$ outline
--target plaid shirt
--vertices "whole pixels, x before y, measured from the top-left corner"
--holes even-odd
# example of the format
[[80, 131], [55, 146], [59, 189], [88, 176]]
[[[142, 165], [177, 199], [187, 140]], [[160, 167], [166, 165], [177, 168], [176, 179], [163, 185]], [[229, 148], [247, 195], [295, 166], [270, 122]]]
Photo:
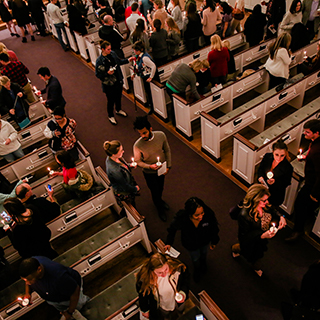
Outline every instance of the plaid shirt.
[[28, 80], [26, 76], [29, 72], [28, 68], [21, 62], [19, 61], [11, 61], [8, 65], [4, 66], [1, 72], [3, 76], [7, 76], [10, 80], [11, 82], [16, 83], [23, 87], [28, 84]]

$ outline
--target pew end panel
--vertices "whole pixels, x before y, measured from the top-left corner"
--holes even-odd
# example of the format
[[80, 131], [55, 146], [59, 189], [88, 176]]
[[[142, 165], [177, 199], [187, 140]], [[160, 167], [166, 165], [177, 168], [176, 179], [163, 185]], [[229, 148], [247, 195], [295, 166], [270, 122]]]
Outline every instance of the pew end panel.
[[75, 31], [74, 30], [74, 34], [76, 39], [77, 45], [79, 49], [80, 56], [87, 62], [89, 62], [89, 57], [86, 45], [86, 43], [83, 36], [79, 33]]
[[168, 116], [167, 107], [167, 103], [169, 103], [170, 99], [167, 93], [166, 92], [165, 85], [163, 85], [153, 80], [150, 84], [152, 99], [154, 107], [154, 110], [160, 118], [167, 122], [169, 121]]
[[147, 99], [144, 87], [144, 84], [142, 78], [138, 76], [134, 76], [133, 81], [133, 88], [135, 97], [144, 104], [147, 102]]
[[207, 292], [203, 290], [197, 295], [199, 295], [200, 303], [200, 308], [204, 315], [207, 320], [229, 320], [227, 316], [225, 314], [212, 299], [207, 293]]
[[[294, 171], [293, 174], [291, 181], [291, 185], [289, 185], [286, 189], [285, 198], [283, 202], [280, 207], [288, 214], [290, 215], [293, 213], [294, 203], [302, 180], [300, 176]], [[291, 162], [291, 163], [295, 161], [295, 160]]]

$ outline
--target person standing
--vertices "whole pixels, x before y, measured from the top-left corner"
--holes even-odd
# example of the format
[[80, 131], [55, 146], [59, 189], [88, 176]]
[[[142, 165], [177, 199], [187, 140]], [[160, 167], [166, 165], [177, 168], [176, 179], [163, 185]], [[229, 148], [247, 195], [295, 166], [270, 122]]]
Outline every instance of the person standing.
[[108, 117], [111, 124], [115, 125], [118, 123], [114, 117], [114, 106], [115, 104], [116, 114], [123, 117], [127, 117], [127, 113], [121, 109], [121, 104], [123, 81], [123, 75], [120, 68], [120, 65], [126, 64], [133, 60], [132, 56], [128, 59], [120, 59], [115, 52], [111, 50], [111, 45], [108, 41], [104, 41], [101, 45], [101, 55], [96, 59], [95, 73], [96, 77], [100, 79], [102, 83], [102, 90], [106, 95], [108, 102], [107, 107]]
[[[165, 176], [171, 167], [171, 151], [165, 134], [160, 131], [152, 131], [152, 128], [146, 116], [142, 117], [137, 117], [134, 123], [134, 129], [138, 131], [140, 138], [135, 143], [133, 147], [134, 156], [134, 160], [137, 164], [137, 165], [143, 169], [143, 174], [146, 180], [147, 185], [151, 192], [152, 199], [158, 211], [159, 216], [162, 221], [168, 220], [164, 211], [165, 210], [169, 210], [169, 206], [162, 199], [162, 192], [163, 194]], [[166, 169], [163, 174], [159, 175], [158, 171], [163, 165], [166, 165]], [[161, 164], [158, 163], [160, 160]]]
[[[64, 20], [61, 12], [59, 7], [57, 5], [58, 0], [52, 0], [47, 6], [47, 12], [53, 23], [57, 33], [59, 42], [64, 51], [68, 51], [70, 47], [70, 45], [66, 31], [64, 24]], [[67, 42], [67, 46], [65, 44], [62, 37], [62, 31], [63, 31]]]
[[302, 9], [302, 4], [300, 0], [293, 0], [289, 10], [285, 15], [282, 20], [282, 21], [279, 26], [278, 35], [279, 35], [284, 32], [287, 32], [291, 34], [291, 31], [294, 25], [301, 22], [302, 20], [302, 14], [301, 7]]
[[315, 37], [316, 38], [317, 37], [320, 19], [318, 9], [320, 9], [320, 4], [319, 0], [304, 0], [302, 4], [302, 23], [307, 27], [309, 35], [309, 40], [311, 40]]
[[217, 28], [217, 22], [222, 20], [221, 14], [220, 13], [219, 8], [216, 7], [216, 3], [212, 0], [204, 0], [205, 8], [202, 13], [203, 18], [202, 19], [203, 31], [205, 42], [207, 46], [210, 45], [210, 39], [212, 35], [216, 32]]
[[0, 0], [0, 17], [3, 22], [6, 23], [6, 26], [12, 37], [13, 36], [20, 37], [20, 36], [17, 32], [14, 22], [13, 23], [13, 18], [9, 10], [9, 7], [7, 1], [3, 0]]
[[59, 106], [61, 107], [65, 107], [66, 103], [66, 102], [62, 94], [62, 89], [59, 81], [55, 76], [51, 75], [51, 74], [50, 70], [46, 67], [40, 67], [37, 73], [42, 80], [46, 83], [46, 85], [45, 89], [41, 90], [41, 94], [47, 93], [47, 99], [42, 101], [42, 105], [43, 104], [52, 112], [55, 108]]
[[65, 320], [73, 319], [80, 320], [86, 320], [79, 311], [89, 300], [90, 298], [83, 294], [83, 286], [80, 274], [75, 270], [60, 264], [42, 256], [34, 256], [34, 257], [23, 260], [19, 267], [19, 275], [25, 282], [25, 293], [24, 298], [28, 298], [31, 303], [31, 292], [34, 291], [38, 293], [42, 299], [46, 300], [48, 304], [54, 306], [63, 315]]
[[47, 35], [46, 33], [46, 29], [45, 25], [44, 18], [43, 10], [46, 11], [46, 7], [43, 2], [42, 0], [28, 0], [28, 7], [31, 13], [31, 15], [37, 26], [38, 31], [39, 31], [41, 36], [43, 37]]
[[167, 31], [163, 28], [161, 28], [161, 21], [158, 19], [154, 19], [153, 23], [154, 29], [155, 29], [151, 35], [149, 42], [152, 49], [152, 55], [155, 63], [157, 67], [159, 67], [167, 63], [168, 57], [167, 35]]
[[206, 259], [208, 248], [209, 246], [212, 251], [215, 248], [220, 239], [218, 235], [219, 231], [218, 222], [212, 209], [207, 206], [202, 200], [196, 197], [191, 197], [186, 202], [183, 210], [178, 211], [168, 230], [168, 232], [165, 249], [169, 251], [173, 244], [176, 232], [179, 230], [181, 231], [181, 241], [183, 246], [189, 251], [194, 267], [194, 271], [193, 275], [196, 282], [200, 280], [201, 275], [207, 272], [207, 266]]
[[233, 19], [231, 23], [231, 27], [230, 34], [233, 35], [236, 30], [238, 33], [241, 32], [241, 27], [240, 23], [241, 21], [245, 16], [245, 1], [243, 0], [236, 0], [233, 12]]
[[306, 139], [311, 141], [307, 155], [303, 157], [305, 164], [304, 172], [305, 176], [305, 184], [299, 192], [295, 201], [294, 208], [294, 226], [292, 235], [284, 240], [288, 242], [296, 241], [303, 233], [305, 224], [308, 218], [314, 214], [314, 212], [319, 205], [320, 195], [320, 124], [320, 120], [314, 119], [307, 121], [304, 125], [304, 135]]
[[125, 21], [128, 28], [131, 34], [133, 32], [136, 26], [136, 23], [138, 19], [143, 19], [145, 25], [145, 29], [147, 29], [147, 23], [144, 17], [139, 11], [139, 6], [137, 2], [134, 2], [131, 6], [132, 13], [131, 14]]

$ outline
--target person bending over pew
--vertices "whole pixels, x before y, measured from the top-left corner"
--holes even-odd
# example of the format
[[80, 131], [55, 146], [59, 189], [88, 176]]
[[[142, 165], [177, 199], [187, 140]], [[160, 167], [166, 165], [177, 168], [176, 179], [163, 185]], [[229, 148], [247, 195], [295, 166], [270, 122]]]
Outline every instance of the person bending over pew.
[[42, 213], [35, 207], [30, 205], [25, 207], [19, 199], [15, 198], [9, 198], [4, 203], [4, 208], [13, 220], [13, 222], [7, 232], [9, 238], [13, 246], [22, 258], [27, 258], [36, 255], [42, 255], [52, 259], [58, 256], [57, 252], [50, 246], [51, 231], [44, 223], [41, 217]]
[[58, 164], [62, 165], [62, 172], [53, 172], [51, 176], [63, 176], [63, 180], [64, 182], [63, 186], [66, 191], [75, 194], [77, 197], [82, 198], [85, 196], [85, 192], [89, 191], [93, 184], [93, 179], [91, 175], [84, 170], [77, 170], [74, 159], [68, 152], [64, 150], [60, 150], [55, 154], [55, 158]]
[[54, 119], [49, 121], [44, 131], [44, 136], [49, 139], [49, 146], [53, 153], [55, 153], [60, 150], [64, 150], [69, 152], [76, 162], [79, 156], [78, 151], [76, 145], [77, 140], [75, 136], [75, 129], [77, 125], [75, 120], [67, 118], [65, 113], [65, 109], [62, 107], [58, 107], [54, 109], [53, 115]]
[[0, 156], [4, 157], [5, 159], [8, 163], [12, 162], [16, 159], [20, 158], [24, 156], [24, 153], [21, 147], [21, 145], [17, 138], [18, 138], [18, 136], [17, 132], [9, 122], [2, 120], [0, 120]]
[[290, 52], [291, 35], [285, 32], [279, 36], [276, 40], [269, 48], [269, 57], [265, 65], [265, 67], [268, 72], [270, 77], [269, 88], [270, 89], [279, 85], [283, 85], [289, 77], [289, 66], [291, 62], [291, 50]]
[[209, 246], [212, 251], [215, 248], [220, 239], [218, 235], [219, 231], [218, 222], [212, 209], [207, 206], [202, 200], [196, 197], [190, 197], [185, 203], [184, 209], [178, 211], [168, 229], [168, 232], [165, 249], [169, 251], [173, 244], [176, 232], [179, 230], [181, 231], [181, 240], [182, 244], [188, 251], [194, 266], [193, 278], [197, 282], [199, 281], [201, 276], [207, 272], [207, 264], [206, 259], [208, 248]]
[[267, 187], [259, 184], [254, 184], [249, 188], [241, 206], [241, 210], [238, 216], [238, 235], [239, 243], [232, 246], [232, 256], [236, 258], [241, 255], [246, 258], [247, 261], [251, 263], [255, 272], [261, 277], [263, 273], [261, 269], [261, 260], [267, 250], [268, 239], [272, 239], [276, 234], [275, 230], [270, 228], [272, 221], [277, 223], [277, 231], [286, 226], [286, 219], [270, 206], [268, 200], [270, 196], [270, 193]]
[[83, 294], [83, 283], [80, 274], [75, 270], [42, 256], [36, 256], [22, 261], [19, 267], [19, 275], [25, 282], [25, 293], [24, 298], [28, 299], [31, 304], [31, 293], [34, 291], [50, 305], [56, 308], [63, 316], [60, 320], [67, 320], [71, 319], [82, 320], [87, 320], [79, 311], [90, 299], [89, 297]]
[[23, 181], [17, 185], [15, 189], [16, 196], [26, 205], [32, 205], [38, 208], [42, 215], [42, 218], [45, 223], [47, 223], [51, 221], [60, 215], [60, 207], [58, 203], [56, 203], [53, 197], [53, 189], [49, 190], [46, 186], [46, 190], [48, 194], [47, 199], [41, 196], [37, 197], [33, 194], [32, 189], [30, 185], [24, 181]]
[[104, 141], [103, 147], [105, 151], [108, 156], [106, 160], [106, 172], [114, 191], [115, 195], [119, 201], [127, 201], [135, 207], [135, 196], [139, 193], [140, 189], [135, 180], [131, 172], [131, 167], [136, 169], [136, 166], [130, 165], [124, 160], [123, 156], [124, 150], [119, 140], [114, 140], [112, 141]]
[[139, 303], [142, 314], [145, 318], [153, 320], [168, 319], [176, 319], [172, 316], [175, 310], [180, 314], [182, 313], [185, 307], [184, 302], [188, 299], [189, 285], [189, 275], [186, 266], [180, 261], [167, 255], [159, 253], [155, 253], [145, 262], [139, 271], [136, 276], [136, 289], [139, 295]]
[[282, 139], [280, 139], [272, 145], [272, 153], [266, 153], [263, 158], [260, 164], [258, 171], [258, 181], [268, 187], [271, 195], [269, 199], [269, 203], [274, 206], [279, 206], [283, 203], [285, 196], [286, 189], [291, 183], [293, 168], [289, 161], [290, 161], [287, 144], [284, 143]]

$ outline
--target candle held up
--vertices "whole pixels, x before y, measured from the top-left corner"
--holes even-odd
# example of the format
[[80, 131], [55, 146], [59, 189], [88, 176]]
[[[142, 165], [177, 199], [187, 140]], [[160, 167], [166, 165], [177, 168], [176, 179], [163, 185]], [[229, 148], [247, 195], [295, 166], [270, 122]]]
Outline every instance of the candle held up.
[[160, 157], [157, 157], [157, 161], [156, 165], [159, 166], [163, 165], [162, 164], [160, 160]]
[[299, 155], [298, 153], [297, 157], [299, 160], [303, 158], [302, 151], [304, 150], [300, 149], [299, 150]]
[[271, 225], [270, 230], [272, 233], [276, 233], [278, 230], [276, 226], [275, 227], [275, 223], [272, 223], [272, 227]]
[[267, 171], [267, 175], [266, 173], [268, 179], [272, 179], [274, 175], [273, 174], [270, 170], [268, 173]]

